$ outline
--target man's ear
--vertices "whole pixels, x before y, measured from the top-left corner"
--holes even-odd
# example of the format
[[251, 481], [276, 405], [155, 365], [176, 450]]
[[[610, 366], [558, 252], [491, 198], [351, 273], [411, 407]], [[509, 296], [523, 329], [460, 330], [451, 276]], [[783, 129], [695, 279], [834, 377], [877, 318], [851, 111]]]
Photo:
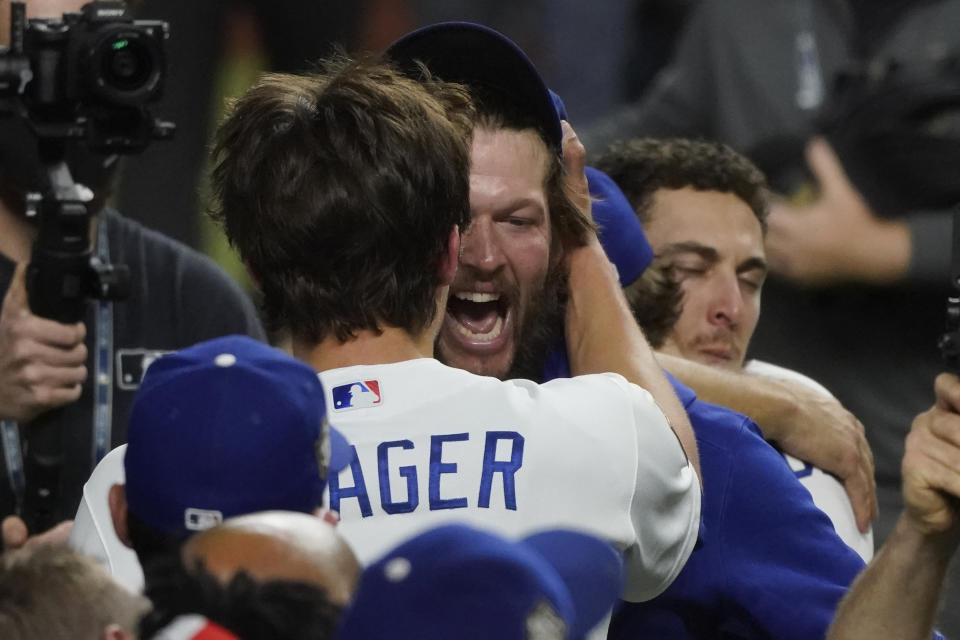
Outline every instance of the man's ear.
[[262, 288], [260, 279], [254, 271], [252, 267], [248, 264], [244, 262], [243, 265], [246, 272], [251, 282], [258, 292], [262, 292]]
[[322, 520], [335, 527], [339, 524], [340, 517], [338, 512], [324, 507], [317, 507], [314, 511], [314, 515]]
[[127, 521], [128, 508], [125, 493], [125, 486], [120, 484], [113, 484], [108, 493], [108, 502], [114, 529], [119, 540], [125, 545], [132, 548], [132, 543], [129, 536]]
[[133, 634], [126, 631], [117, 624], [110, 624], [105, 628], [103, 635], [103, 640], [137, 640]]
[[452, 229], [448, 238], [447, 248], [440, 261], [438, 277], [440, 282], [440, 286], [444, 286], [452, 284], [458, 268], [461, 250], [461, 241], [459, 227], [455, 226]]

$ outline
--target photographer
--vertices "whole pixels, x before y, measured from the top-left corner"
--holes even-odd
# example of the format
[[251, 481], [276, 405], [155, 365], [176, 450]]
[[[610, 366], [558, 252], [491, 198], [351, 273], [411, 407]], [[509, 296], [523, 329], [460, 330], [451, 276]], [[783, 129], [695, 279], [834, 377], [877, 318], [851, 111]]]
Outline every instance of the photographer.
[[[99, 155], [73, 139], [64, 142], [66, 163], [75, 181], [93, 190], [95, 197], [87, 203], [92, 252], [101, 262], [129, 266], [129, 295], [121, 301], [89, 300], [81, 310], [82, 322], [62, 323], [33, 313], [27, 300], [27, 264], [37, 256], [31, 249], [38, 235], [38, 218], [42, 220], [48, 209], [33, 218], [27, 217], [27, 193], [47, 191], [47, 165], [40, 160], [38, 137], [21, 113], [0, 115], [0, 294], [4, 295], [0, 317], [0, 411], [3, 457], [0, 461], [0, 516], [33, 516], [24, 505], [31, 489], [29, 471], [31, 441], [42, 427], [55, 433], [62, 458], [52, 495], [52, 512], [46, 515], [44, 527], [74, 516], [83, 484], [99, 457], [126, 440], [126, 422], [133, 397], [146, 367], [162, 354], [221, 334], [242, 333], [263, 339], [262, 329], [253, 306], [236, 284], [207, 258], [124, 217], [105, 205], [118, 169], [117, 155]], [[79, 11], [84, 3], [77, 0], [27, 0], [27, 17], [59, 18], [61, 12]], [[3, 524], [4, 547], [21, 546], [29, 534], [21, 517], [6, 517]], [[7, 44], [9, 36], [9, 4], [0, 5], [0, 44]]]

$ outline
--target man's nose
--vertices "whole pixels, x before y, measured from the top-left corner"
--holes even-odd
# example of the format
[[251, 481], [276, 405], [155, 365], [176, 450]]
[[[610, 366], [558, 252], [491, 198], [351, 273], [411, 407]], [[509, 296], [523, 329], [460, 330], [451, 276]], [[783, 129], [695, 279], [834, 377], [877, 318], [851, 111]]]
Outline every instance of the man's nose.
[[502, 267], [505, 261], [498, 240], [495, 227], [492, 221], [485, 218], [473, 220], [462, 237], [461, 241], [462, 251], [460, 259], [461, 266], [471, 268], [483, 273], [493, 273]]
[[711, 287], [711, 303], [708, 311], [709, 321], [713, 324], [723, 325], [731, 328], [739, 324], [743, 313], [744, 305], [738, 279], [736, 274], [724, 274], [720, 277], [716, 278]]

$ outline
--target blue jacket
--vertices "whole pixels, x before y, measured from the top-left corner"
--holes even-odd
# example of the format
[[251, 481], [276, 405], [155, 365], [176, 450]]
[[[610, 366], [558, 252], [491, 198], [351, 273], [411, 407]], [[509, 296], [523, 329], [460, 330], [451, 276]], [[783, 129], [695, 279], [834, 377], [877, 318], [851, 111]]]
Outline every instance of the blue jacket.
[[644, 603], [624, 603], [612, 621], [609, 638], [615, 640], [646, 638], [695, 639], [718, 638], [775, 638], [779, 640], [823, 638], [839, 601], [865, 563], [837, 536], [828, 517], [816, 507], [781, 455], [763, 439], [756, 425], [748, 418], [729, 409], [697, 400], [693, 391], [670, 378], [689, 415], [698, 443], [703, 485], [701, 541], [674, 583], [661, 596]]

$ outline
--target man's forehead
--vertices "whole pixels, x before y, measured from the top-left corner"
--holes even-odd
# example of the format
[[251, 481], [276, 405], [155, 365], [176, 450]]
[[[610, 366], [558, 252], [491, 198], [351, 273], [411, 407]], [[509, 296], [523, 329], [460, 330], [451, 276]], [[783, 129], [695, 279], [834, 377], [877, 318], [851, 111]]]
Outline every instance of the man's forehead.
[[524, 199], [534, 201], [546, 209], [546, 180], [550, 159], [546, 146], [537, 133], [531, 130], [493, 129], [479, 128], [474, 135], [472, 150], [470, 182], [471, 188], [471, 200], [474, 205], [479, 204], [478, 200], [495, 201], [499, 207], [509, 201]]
[[493, 128], [481, 126], [474, 129], [472, 151], [472, 173], [475, 169], [488, 171], [492, 167], [521, 166], [538, 168], [540, 179], [545, 180], [552, 159], [546, 144], [538, 133], [532, 129]]
[[698, 243], [705, 246], [715, 247], [719, 244], [735, 244], [752, 250], [762, 255], [764, 251], [762, 226], [754, 213], [746, 203], [733, 193], [696, 189], [687, 187], [680, 189], [659, 189], [654, 193], [645, 230], [657, 254], [667, 245]]

